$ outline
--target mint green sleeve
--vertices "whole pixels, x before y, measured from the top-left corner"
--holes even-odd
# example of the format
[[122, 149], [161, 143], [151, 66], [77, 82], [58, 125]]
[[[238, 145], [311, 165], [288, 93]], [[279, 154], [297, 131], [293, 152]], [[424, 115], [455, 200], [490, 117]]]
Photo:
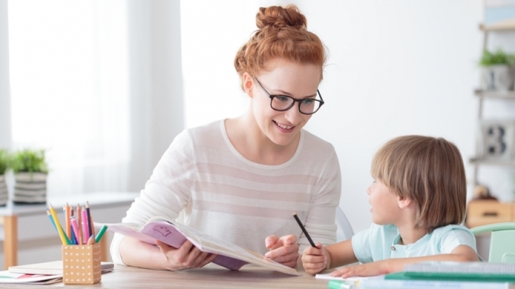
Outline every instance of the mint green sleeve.
[[469, 229], [463, 226], [459, 225], [448, 225], [449, 229], [444, 231], [440, 239], [440, 254], [446, 254], [451, 253], [455, 248], [461, 245], [465, 245], [470, 247], [477, 252], [475, 235], [474, 237], [473, 233]]
[[357, 233], [353, 236], [351, 241], [353, 250], [355, 255], [359, 262], [364, 263], [373, 262], [373, 257], [371, 249], [371, 241], [373, 226], [368, 229]]

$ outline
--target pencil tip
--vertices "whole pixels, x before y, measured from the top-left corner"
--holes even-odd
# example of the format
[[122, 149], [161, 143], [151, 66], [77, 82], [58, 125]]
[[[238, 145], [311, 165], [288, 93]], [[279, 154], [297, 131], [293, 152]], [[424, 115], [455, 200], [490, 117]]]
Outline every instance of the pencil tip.
[[296, 212], [293, 212], [292, 215], [296, 215]]

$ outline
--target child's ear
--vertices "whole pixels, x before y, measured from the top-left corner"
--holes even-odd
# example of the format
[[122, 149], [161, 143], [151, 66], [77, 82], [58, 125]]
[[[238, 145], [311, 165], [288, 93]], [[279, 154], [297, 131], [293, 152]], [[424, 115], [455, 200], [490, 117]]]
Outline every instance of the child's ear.
[[406, 197], [400, 196], [398, 196], [397, 199], [399, 207], [399, 208], [403, 209], [409, 207], [412, 202], [412, 200]]

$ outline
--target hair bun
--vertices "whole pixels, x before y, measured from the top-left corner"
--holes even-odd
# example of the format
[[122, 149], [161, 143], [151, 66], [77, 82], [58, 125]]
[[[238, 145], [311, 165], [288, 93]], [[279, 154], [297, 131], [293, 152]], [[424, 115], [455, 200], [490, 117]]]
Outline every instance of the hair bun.
[[297, 29], [306, 29], [307, 23], [306, 17], [303, 15], [295, 5], [289, 5], [284, 8], [280, 6], [261, 7], [258, 12], [256, 16], [256, 24], [259, 29], [263, 29], [266, 27], [271, 27], [275, 29], [280, 29], [286, 27], [293, 27]]

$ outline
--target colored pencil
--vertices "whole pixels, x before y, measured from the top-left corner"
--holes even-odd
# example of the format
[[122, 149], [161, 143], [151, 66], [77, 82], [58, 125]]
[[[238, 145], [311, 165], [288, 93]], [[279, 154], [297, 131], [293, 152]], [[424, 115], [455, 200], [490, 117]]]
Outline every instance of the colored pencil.
[[91, 216], [89, 202], [86, 202], [86, 209], [87, 213], [89, 234], [88, 236], [94, 236], [93, 224]]
[[71, 219], [74, 218], [74, 210], [72, 206], [69, 206], [70, 214], [70, 229], [71, 239], [72, 243], [76, 245], [78, 244], [78, 240], [76, 234], [73, 229], [72, 225], [71, 224]]
[[67, 203], [63, 209], [65, 213], [65, 218], [66, 234], [69, 239], [71, 239], [70, 220], [70, 208], [68, 204]]
[[80, 229], [77, 223], [77, 221], [73, 216], [71, 219], [71, 224], [74, 232], [77, 237], [77, 243], [78, 245], [82, 245], [82, 240], [80, 240]]
[[57, 228], [53, 219], [49, 210], [46, 210], [47, 215], [49, 218], [55, 230], [58, 232]]
[[96, 243], [99, 243], [102, 238], [104, 234], [107, 229], [107, 225], [104, 225], [100, 230], [95, 239]]
[[81, 208], [79, 204], [77, 204], [77, 218], [78, 232], [78, 244], [81, 245], [85, 243], [85, 241], [82, 236], [83, 236], [81, 228]]
[[81, 208], [82, 214], [82, 219], [83, 237], [83, 242], [86, 244], [90, 236], [89, 233], [89, 221], [88, 223], [87, 213], [84, 207]]
[[54, 220], [54, 222], [63, 245], [68, 245], [71, 243], [69, 239], [66, 236], [59, 222], [59, 220], [57, 217], [57, 215], [54, 208], [53, 208], [51, 204], [49, 204], [49, 206], [50, 212]]

